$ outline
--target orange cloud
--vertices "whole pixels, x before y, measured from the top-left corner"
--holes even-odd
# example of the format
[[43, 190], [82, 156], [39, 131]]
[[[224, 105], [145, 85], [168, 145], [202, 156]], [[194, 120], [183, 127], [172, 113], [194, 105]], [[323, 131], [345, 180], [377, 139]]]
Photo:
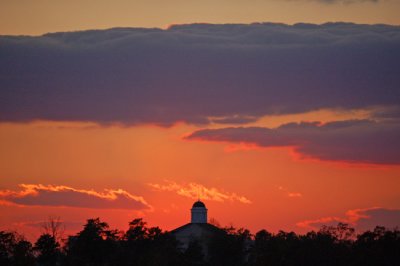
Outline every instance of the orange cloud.
[[307, 220], [296, 223], [296, 226], [303, 228], [313, 229], [314, 230], [319, 229], [319, 227], [323, 225], [334, 224], [341, 222], [344, 223], [348, 223], [348, 221], [346, 219], [337, 217], [325, 217], [321, 218], [312, 220]]
[[202, 198], [202, 199], [222, 202], [227, 201], [237, 201], [246, 204], [253, 203], [249, 199], [243, 196], [237, 195], [239, 194], [233, 193], [225, 192], [213, 187], [209, 188], [197, 183], [191, 183], [183, 185], [178, 184], [172, 181], [166, 181], [166, 184], [157, 184], [149, 183], [148, 185], [157, 191], [167, 191], [174, 192], [182, 196], [194, 199]]
[[288, 195], [288, 197], [302, 197], [302, 194], [297, 192], [289, 192]]
[[89, 208], [112, 209], [133, 209], [140, 210], [147, 209], [151, 210], [153, 208], [140, 196], [133, 195], [126, 191], [121, 189], [106, 189], [102, 192], [98, 192], [93, 190], [76, 189], [68, 186], [59, 186], [36, 184], [20, 184], [21, 190], [17, 191], [9, 190], [0, 190], [0, 203], [15, 204], [26, 206], [59, 206], [74, 207]]

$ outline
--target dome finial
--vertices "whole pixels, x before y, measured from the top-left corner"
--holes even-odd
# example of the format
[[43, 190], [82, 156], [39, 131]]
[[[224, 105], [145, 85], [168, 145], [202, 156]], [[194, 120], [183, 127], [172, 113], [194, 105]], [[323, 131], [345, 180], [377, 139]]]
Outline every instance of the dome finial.
[[198, 199], [199, 202], [200, 200], [200, 195], [201, 195], [200, 191], [200, 187], [198, 185], [197, 189]]

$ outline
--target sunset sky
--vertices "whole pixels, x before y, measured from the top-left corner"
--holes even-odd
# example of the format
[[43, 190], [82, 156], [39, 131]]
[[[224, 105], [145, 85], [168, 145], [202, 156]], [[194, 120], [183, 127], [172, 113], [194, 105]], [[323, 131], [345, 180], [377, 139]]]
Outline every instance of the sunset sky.
[[202, 1], [160, 0], [132, 1], [2, 0], [0, 8], [0, 230], [16, 230], [33, 239], [41, 232], [41, 224], [50, 217], [61, 217], [68, 234], [79, 231], [87, 218], [99, 217], [115, 228], [124, 230], [133, 218], [142, 217], [151, 225], [170, 230], [189, 222], [191, 204], [200, 197], [206, 204], [209, 216], [225, 226], [247, 227], [254, 233], [261, 229], [275, 232], [281, 229], [301, 233], [317, 229], [323, 224], [348, 223], [361, 231], [381, 225], [391, 228], [400, 225], [400, 48], [400, 0], [206, 0]]

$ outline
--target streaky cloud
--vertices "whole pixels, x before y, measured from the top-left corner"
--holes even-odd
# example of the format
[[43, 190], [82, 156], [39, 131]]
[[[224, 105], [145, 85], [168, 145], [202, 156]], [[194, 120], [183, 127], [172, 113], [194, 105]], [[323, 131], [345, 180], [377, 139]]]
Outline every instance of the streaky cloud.
[[187, 197], [193, 199], [197, 199], [200, 197], [201, 199], [221, 202], [228, 201], [237, 201], [246, 204], [253, 203], [249, 199], [244, 196], [241, 196], [235, 193], [228, 192], [212, 187], [207, 187], [201, 184], [191, 182], [187, 184], [179, 184], [175, 182], [171, 181], [167, 181], [163, 184], [155, 183], [149, 183], [148, 185], [156, 191], [165, 191], [174, 192], [181, 196]]
[[104, 191], [100, 192], [93, 190], [78, 189], [67, 186], [60, 186], [36, 184], [20, 184], [21, 190], [0, 190], [0, 199], [6, 204], [15, 204], [25, 206], [57, 206], [102, 209], [121, 209], [144, 210], [151, 210], [152, 206], [145, 201], [143, 197], [130, 194], [130, 193], [124, 190], [120, 189], [115, 190], [111, 189], [105, 189]]
[[278, 190], [279, 190], [285, 193], [287, 197], [292, 198], [299, 198], [303, 197], [303, 194], [299, 192], [294, 192], [290, 191], [286, 188], [282, 186], [277, 186]]

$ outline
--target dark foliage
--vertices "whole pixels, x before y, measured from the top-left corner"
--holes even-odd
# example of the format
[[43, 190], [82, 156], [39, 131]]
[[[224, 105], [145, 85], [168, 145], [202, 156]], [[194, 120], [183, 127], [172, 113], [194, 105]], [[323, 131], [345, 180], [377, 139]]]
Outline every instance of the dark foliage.
[[225, 234], [215, 234], [211, 241], [210, 241], [208, 250], [209, 252], [209, 257], [208, 261], [210, 266], [237, 266], [246, 265], [248, 254], [249, 249], [251, 245], [251, 236], [249, 231], [245, 229], [236, 230], [232, 227], [224, 228]]
[[12, 232], [8, 232], [0, 231], [0, 265], [5, 265], [5, 266], [9, 265], [16, 266], [26, 266], [35, 265], [35, 258], [33, 252], [32, 244], [21, 236], [16, 233]]
[[52, 235], [46, 233], [41, 235], [38, 239], [35, 244], [34, 249], [37, 253], [37, 263], [40, 265], [46, 266], [57, 265], [57, 262], [61, 260], [62, 253], [61, 253], [60, 249], [60, 245]]
[[109, 229], [108, 224], [97, 219], [88, 219], [82, 231], [75, 235], [68, 238], [62, 250], [56, 238], [50, 234], [44, 233], [39, 237], [34, 246], [17, 233], [0, 231], [0, 265], [9, 266], [21, 265], [34, 266], [67, 265], [88, 266], [92, 265], [161, 266], [222, 266], [227, 265], [231, 266], [298, 265], [347, 265], [351, 266], [386, 265], [400, 265], [400, 230], [390, 230], [378, 226], [373, 230], [356, 235], [354, 229], [345, 224], [340, 223], [336, 226], [325, 226], [316, 232], [312, 231], [304, 235], [281, 231], [275, 234], [262, 230], [253, 235], [246, 229], [224, 228], [215, 232], [206, 242], [196, 239], [192, 239], [184, 250], [180, 244], [173, 235], [156, 227], [148, 227], [142, 219], [135, 219], [129, 223], [129, 229], [125, 232]]

